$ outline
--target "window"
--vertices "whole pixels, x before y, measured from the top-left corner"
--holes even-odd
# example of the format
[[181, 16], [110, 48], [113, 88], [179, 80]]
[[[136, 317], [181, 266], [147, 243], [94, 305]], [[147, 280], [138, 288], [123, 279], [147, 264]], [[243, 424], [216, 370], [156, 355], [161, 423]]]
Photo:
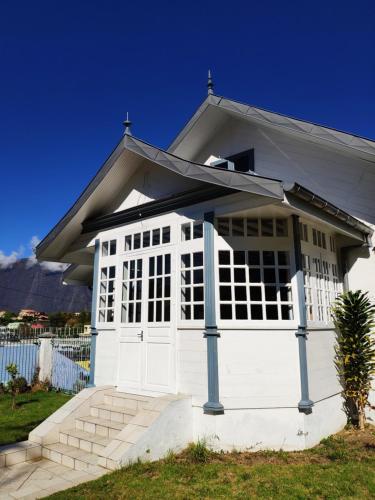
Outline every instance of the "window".
[[271, 218], [242, 218], [236, 217], [234, 218], [217, 218], [217, 229], [219, 236], [228, 237], [260, 237], [258, 236], [267, 237], [288, 237], [288, 220], [285, 218], [279, 218], [275, 219]]
[[162, 228], [163, 229], [158, 228], [151, 231], [149, 230], [137, 233], [133, 235], [129, 235], [125, 236], [125, 243], [124, 248], [126, 252], [143, 248], [147, 248], [151, 246], [157, 246], [161, 244], [166, 244], [170, 243], [171, 239], [171, 230], [170, 226], [166, 226]]
[[195, 222], [190, 222], [182, 224], [181, 227], [181, 240], [184, 241], [189, 241], [192, 239], [196, 239], [203, 238], [203, 225], [202, 221], [193, 221]]
[[137, 323], [141, 322], [142, 306], [142, 259], [133, 259], [123, 263], [122, 289], [121, 320], [122, 323]]
[[114, 296], [115, 290], [116, 266], [110, 266], [108, 267], [102, 267], [100, 271], [99, 296], [99, 322], [114, 322]]
[[293, 306], [290, 279], [290, 257], [287, 251], [261, 250], [247, 251], [219, 250], [218, 254], [219, 272], [219, 289], [220, 319], [225, 320], [286, 320], [293, 319]]
[[111, 241], [102, 242], [102, 256], [115, 255], [116, 253], [116, 240], [109, 240]]
[[326, 234], [314, 228], [312, 229], [313, 237], [313, 245], [325, 249], [327, 248], [326, 243]]
[[186, 253], [181, 256], [181, 320], [200, 320], [204, 319], [204, 283], [203, 252], [198, 252]]
[[334, 237], [332, 236], [329, 237], [330, 245], [330, 251], [334, 253], [336, 252], [336, 242]]
[[164, 254], [166, 255], [161, 255], [149, 257], [149, 269], [148, 292], [148, 322], [169, 322], [171, 315], [171, 254]]
[[302, 255], [303, 267], [304, 277], [305, 293], [306, 313], [308, 321], [313, 319], [313, 314], [312, 283], [311, 260], [310, 256], [306, 255]]
[[307, 224], [301, 223], [299, 224], [300, 230], [300, 237], [301, 241], [308, 242], [308, 228]]
[[330, 265], [326, 261], [321, 258], [313, 258], [313, 262], [315, 275], [315, 290], [317, 301], [316, 310], [317, 308], [317, 315], [316, 320], [323, 322], [329, 322], [330, 318], [331, 301], [330, 292], [330, 274], [329, 269]]
[[[312, 243], [305, 247], [305, 255], [303, 255], [303, 263], [307, 318], [309, 320], [323, 323], [327, 323], [331, 322], [331, 309], [333, 303], [342, 289], [342, 285], [339, 279], [338, 267], [335, 254], [332, 254], [332, 238], [330, 235], [328, 241], [326, 234], [313, 228], [313, 236]], [[323, 245], [327, 243], [330, 245], [330, 249], [323, 249]]]

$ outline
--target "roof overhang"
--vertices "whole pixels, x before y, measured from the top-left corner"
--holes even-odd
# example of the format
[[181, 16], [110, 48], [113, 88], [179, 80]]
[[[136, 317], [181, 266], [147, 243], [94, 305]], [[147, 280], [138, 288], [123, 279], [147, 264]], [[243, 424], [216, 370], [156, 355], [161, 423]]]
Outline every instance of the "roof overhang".
[[126, 134], [85, 190], [68, 212], [36, 248], [36, 255], [39, 260], [63, 261], [71, 245], [80, 237], [82, 230], [82, 225], [85, 221], [112, 214], [118, 206], [118, 200], [122, 193], [127, 182], [139, 166], [145, 162], [157, 166], [165, 168], [178, 175], [199, 181], [204, 186], [218, 186], [227, 190], [242, 191], [281, 200], [284, 196], [282, 186], [279, 180], [226, 170], [222, 168], [199, 164], [185, 160]]
[[[36, 254], [38, 259], [45, 260], [77, 263], [89, 266], [92, 260], [92, 248], [86, 249], [96, 232], [144, 218], [154, 216], [161, 213], [171, 212], [183, 206], [193, 205], [200, 202], [238, 192], [266, 197], [271, 201], [285, 201], [298, 210], [308, 210], [323, 213], [338, 227], [345, 228], [357, 240], [366, 241], [373, 230], [368, 226], [297, 184], [287, 187], [279, 180], [259, 176], [255, 174], [238, 172], [189, 161], [155, 147], [141, 140], [126, 134], [74, 205], [37, 247]], [[197, 181], [197, 188], [192, 191], [179, 193], [122, 211], [116, 212], [125, 186], [138, 167], [145, 164], [164, 168], [178, 175]]]
[[63, 283], [70, 285], [81, 285], [92, 286], [92, 280], [93, 266], [79, 264], [72, 264], [64, 271], [63, 276]]

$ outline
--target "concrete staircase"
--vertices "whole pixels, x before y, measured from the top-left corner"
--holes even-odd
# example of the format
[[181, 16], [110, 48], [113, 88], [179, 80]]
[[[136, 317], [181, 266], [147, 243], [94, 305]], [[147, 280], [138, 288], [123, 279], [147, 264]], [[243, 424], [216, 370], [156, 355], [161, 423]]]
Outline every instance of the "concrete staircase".
[[[60, 426], [58, 432], [58, 441], [41, 443], [42, 456], [52, 461], [70, 468], [91, 473], [98, 473], [98, 468], [102, 468], [114, 470], [122, 466], [127, 455], [129, 461], [149, 445], [145, 445], [137, 450], [132, 450], [147, 432], [149, 428], [172, 402], [177, 402], [180, 398], [176, 396], [152, 397], [123, 393], [113, 390], [104, 394], [103, 400], [90, 402], [84, 415], [80, 414], [74, 416], [74, 425], [68, 428], [64, 425]], [[156, 437], [151, 437], [151, 445]]]
[[124, 452], [131, 447], [140, 436], [147, 431], [150, 424], [158, 417], [160, 412], [165, 406], [166, 401], [162, 401], [158, 398], [116, 392], [112, 391], [104, 395], [104, 403], [91, 403], [87, 415], [75, 417], [74, 427], [67, 429], [59, 430], [59, 441], [48, 444], [42, 444], [42, 456], [52, 461], [70, 468], [91, 473], [98, 472], [98, 467], [103, 467], [109, 469], [115, 469], [121, 466], [121, 458]]

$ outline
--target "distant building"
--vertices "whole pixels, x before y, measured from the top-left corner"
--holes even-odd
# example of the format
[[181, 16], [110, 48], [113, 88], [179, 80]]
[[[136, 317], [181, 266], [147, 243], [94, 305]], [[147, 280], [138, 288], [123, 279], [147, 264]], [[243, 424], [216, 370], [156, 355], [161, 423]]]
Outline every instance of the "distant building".
[[25, 325], [24, 324], [23, 322], [16, 321], [18, 322], [12, 322], [7, 325], [8, 330], [9, 329], [13, 329], [15, 330], [20, 328]]
[[22, 320], [26, 317], [31, 317], [36, 318], [41, 321], [48, 321], [48, 317], [44, 312], [40, 312], [32, 309], [21, 309], [18, 315], [18, 319]]

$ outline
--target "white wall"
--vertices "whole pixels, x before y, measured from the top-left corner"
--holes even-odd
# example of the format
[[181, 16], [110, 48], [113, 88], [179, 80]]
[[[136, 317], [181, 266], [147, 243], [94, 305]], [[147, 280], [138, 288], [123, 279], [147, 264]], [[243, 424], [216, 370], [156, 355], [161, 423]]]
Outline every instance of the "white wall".
[[237, 330], [221, 331], [221, 336], [218, 342], [219, 360], [220, 398], [225, 408], [276, 408], [297, 407], [300, 396], [298, 354], [298, 341], [293, 330], [275, 330]]
[[334, 363], [335, 355], [334, 347], [336, 342], [335, 339], [335, 333], [334, 329], [316, 330], [309, 328], [306, 345], [307, 353], [308, 375], [309, 380], [310, 398], [315, 402], [335, 395], [341, 392], [341, 387], [338, 378], [336, 368]]
[[304, 424], [303, 415], [295, 409], [253, 409], [225, 410], [224, 415], [212, 416], [203, 414], [202, 409], [194, 407], [194, 440], [205, 439], [212, 448], [225, 451], [242, 450], [256, 451], [260, 449], [287, 450], [299, 450], [305, 448]]

